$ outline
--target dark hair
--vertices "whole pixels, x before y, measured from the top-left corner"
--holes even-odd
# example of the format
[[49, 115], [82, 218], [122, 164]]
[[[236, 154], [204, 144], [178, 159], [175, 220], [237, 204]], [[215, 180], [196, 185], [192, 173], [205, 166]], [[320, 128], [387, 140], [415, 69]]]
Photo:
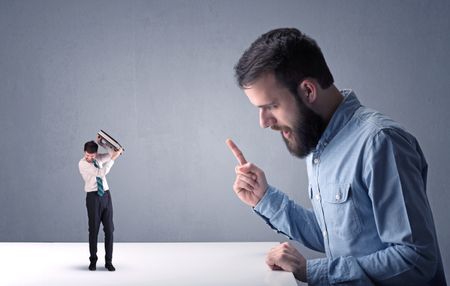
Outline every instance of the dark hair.
[[263, 75], [267, 73], [273, 72], [277, 80], [286, 87], [294, 94], [297, 94], [297, 88], [301, 81], [307, 77], [311, 77], [317, 80], [322, 88], [328, 88], [333, 84], [334, 80], [332, 75], [327, 65], [320, 48], [314, 40], [297, 29], [293, 28], [283, 28], [270, 31], [262, 35], [255, 41], [251, 45], [242, 55], [235, 67], [235, 75], [238, 85], [244, 89], [253, 83]]
[[91, 154], [93, 153], [97, 153], [98, 149], [98, 144], [95, 142], [93, 141], [89, 141], [84, 144], [84, 151], [86, 151], [86, 152]]

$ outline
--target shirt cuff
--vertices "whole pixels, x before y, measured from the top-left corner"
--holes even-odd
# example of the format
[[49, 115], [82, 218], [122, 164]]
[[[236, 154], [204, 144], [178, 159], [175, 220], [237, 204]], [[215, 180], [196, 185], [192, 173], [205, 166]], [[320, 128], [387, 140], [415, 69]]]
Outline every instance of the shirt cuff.
[[306, 273], [307, 281], [308, 285], [329, 285], [328, 276], [328, 259], [326, 258], [318, 258], [320, 259], [315, 259], [307, 260], [307, 266]]
[[279, 191], [275, 188], [269, 185], [264, 195], [258, 203], [253, 209], [259, 214], [265, 217], [270, 219], [275, 213], [276, 212], [280, 210], [280, 207], [283, 201], [283, 198], [284, 194]]

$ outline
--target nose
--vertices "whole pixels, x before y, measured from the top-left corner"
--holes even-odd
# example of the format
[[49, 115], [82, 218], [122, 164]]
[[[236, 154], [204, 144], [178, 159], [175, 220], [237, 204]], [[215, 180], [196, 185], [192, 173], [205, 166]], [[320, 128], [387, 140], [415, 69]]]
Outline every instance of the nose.
[[261, 108], [259, 114], [260, 126], [261, 128], [265, 128], [273, 126], [275, 123], [276, 125], [276, 120], [270, 112], [266, 110], [262, 109]]

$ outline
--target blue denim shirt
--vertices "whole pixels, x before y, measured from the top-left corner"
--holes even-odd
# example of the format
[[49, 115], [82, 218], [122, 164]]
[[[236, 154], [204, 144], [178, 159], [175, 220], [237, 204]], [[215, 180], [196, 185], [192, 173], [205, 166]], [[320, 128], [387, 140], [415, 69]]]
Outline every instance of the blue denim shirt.
[[270, 185], [264, 196], [254, 209], [273, 228], [280, 232], [314, 250], [326, 253], [326, 258], [307, 260], [307, 278], [309, 285], [328, 285], [332, 284], [353, 285], [446, 285], [444, 273], [431, 210], [426, 194], [427, 163], [416, 139], [390, 118], [361, 105], [352, 90], [342, 90], [344, 99], [334, 114], [323, 134], [315, 150], [306, 159], [309, 183], [308, 192], [314, 210], [307, 209], [295, 203], [286, 195]]

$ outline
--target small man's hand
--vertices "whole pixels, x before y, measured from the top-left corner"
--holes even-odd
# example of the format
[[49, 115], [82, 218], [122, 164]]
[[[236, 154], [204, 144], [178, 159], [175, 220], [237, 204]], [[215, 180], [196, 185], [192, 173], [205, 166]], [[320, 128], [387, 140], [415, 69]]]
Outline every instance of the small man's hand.
[[282, 270], [292, 272], [297, 280], [304, 282], [307, 282], [306, 271], [306, 260], [302, 254], [289, 242], [285, 242], [271, 249], [267, 255], [266, 260], [266, 264], [273, 270]]
[[264, 172], [252, 163], [248, 163], [245, 158], [243, 154], [233, 141], [231, 139], [227, 139], [226, 143], [235, 156], [238, 161], [240, 165], [236, 166], [235, 170], [236, 174], [236, 178], [233, 187], [234, 191], [241, 201], [252, 207], [256, 206], [256, 205], [261, 199], [265, 193], [268, 186], [265, 176]]
[[120, 149], [116, 149], [112, 152], [111, 156], [111, 160], [115, 160], [122, 154], [123, 150], [122, 148], [118, 148]]
[[104, 145], [103, 138], [98, 134], [97, 133], [96, 141], [98, 144], [99, 145], [103, 147], [104, 147]]

